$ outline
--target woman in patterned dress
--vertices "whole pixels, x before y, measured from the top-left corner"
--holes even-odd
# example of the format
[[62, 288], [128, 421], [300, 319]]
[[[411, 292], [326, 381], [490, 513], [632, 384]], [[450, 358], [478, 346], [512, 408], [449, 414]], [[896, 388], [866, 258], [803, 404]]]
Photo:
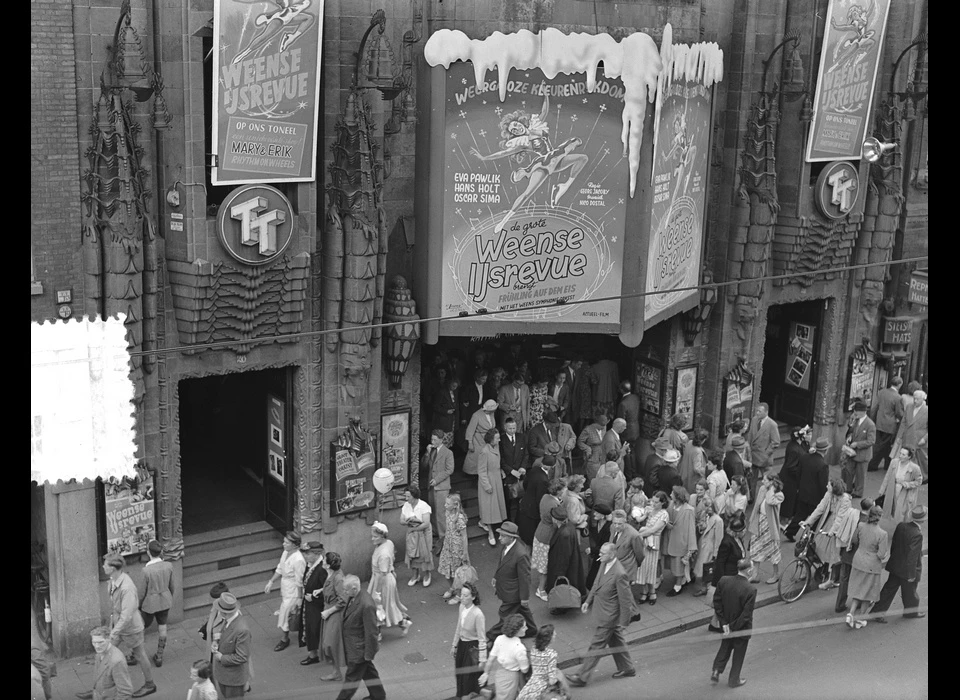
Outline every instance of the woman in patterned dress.
[[651, 498], [648, 504], [650, 512], [646, 519], [644, 526], [639, 530], [639, 534], [644, 540], [644, 558], [639, 568], [637, 581], [641, 586], [641, 592], [638, 602], [648, 601], [650, 605], [655, 604], [657, 598], [656, 591], [659, 556], [661, 547], [661, 537], [670, 516], [667, 511], [668, 497], [663, 491], [657, 491]]
[[555, 523], [551, 515], [551, 510], [558, 505], [562, 506], [566, 490], [564, 481], [560, 479], [553, 479], [549, 484], [547, 493], [542, 496], [539, 506], [540, 519], [534, 534], [531, 557], [531, 586], [535, 588], [535, 595], [546, 603], [548, 599], [547, 593], [542, 588], [548, 569], [549, 544], [556, 529]]
[[543, 415], [545, 408], [548, 392], [547, 371], [541, 370], [539, 377], [539, 381], [530, 387], [530, 398], [529, 402], [530, 412], [530, 425], [534, 426], [543, 421]]
[[371, 529], [371, 538], [375, 546], [372, 558], [372, 576], [366, 591], [375, 599], [383, 614], [382, 626], [390, 627], [399, 624], [405, 636], [411, 624], [406, 607], [399, 600], [394, 566], [395, 550], [393, 542], [388, 539], [388, 526], [376, 521]]
[[534, 648], [529, 654], [532, 673], [516, 700], [539, 700], [543, 692], [558, 682], [568, 695], [570, 691], [564, 673], [557, 668], [558, 652], [550, 646], [556, 632], [553, 624], [547, 624], [540, 627], [534, 641]]
[[438, 573], [451, 581], [450, 588], [444, 593], [443, 598], [455, 604], [459, 603], [459, 591], [452, 585], [457, 568], [464, 564], [470, 564], [466, 531], [467, 525], [467, 518], [463, 510], [460, 494], [452, 491], [448, 496], [445, 504], [446, 534], [439, 558]]
[[751, 583], [760, 583], [760, 571], [759, 564], [768, 560], [773, 563], [773, 576], [765, 581], [766, 584], [776, 584], [779, 579], [779, 564], [781, 560], [780, 541], [780, 526], [779, 511], [785, 497], [782, 483], [778, 477], [767, 472], [764, 476], [758, 491], [749, 527], [752, 538], [750, 545], [751, 559], [755, 566], [753, 574], [749, 579]]

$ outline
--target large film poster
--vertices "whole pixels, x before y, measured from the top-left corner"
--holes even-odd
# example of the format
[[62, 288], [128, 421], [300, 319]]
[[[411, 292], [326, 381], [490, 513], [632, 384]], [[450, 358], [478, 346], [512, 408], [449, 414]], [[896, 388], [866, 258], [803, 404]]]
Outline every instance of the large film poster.
[[827, 10], [827, 21], [823, 40], [814, 106], [814, 114], [806, 156], [807, 161], [829, 161], [841, 159], [860, 159], [863, 140], [867, 136], [876, 76], [880, 59], [890, 0], [831, 0]]
[[712, 90], [699, 82], [676, 80], [661, 85], [662, 91], [654, 150], [653, 181], [653, 197], [650, 244], [647, 267], [644, 325], [649, 327], [683, 309], [676, 309], [686, 300], [700, 297], [697, 289], [667, 294], [652, 294], [677, 288], [694, 287], [699, 283], [710, 132]]
[[213, 140], [217, 161], [211, 173], [214, 185], [231, 184], [312, 181], [315, 177], [318, 106], [320, 102], [320, 67], [324, 0], [214, 0], [214, 70]]
[[[442, 310], [445, 317], [462, 312], [511, 310], [486, 319], [471, 319], [472, 324], [514, 324], [528, 328], [531, 322], [549, 322], [556, 332], [556, 322], [607, 325], [607, 331], [619, 328], [619, 299], [587, 304], [578, 302], [620, 295], [625, 206], [629, 173], [621, 144], [623, 84], [598, 72], [597, 91], [588, 94], [584, 74], [563, 75], [547, 80], [539, 69], [511, 70], [504, 102], [499, 101], [497, 71], [489, 71], [479, 91], [476, 86], [472, 63], [453, 63], [446, 74], [446, 141], [444, 179], [444, 217]], [[565, 305], [542, 310], [526, 309], [532, 306], [559, 302]], [[450, 323], [445, 332], [456, 335], [465, 324]]]

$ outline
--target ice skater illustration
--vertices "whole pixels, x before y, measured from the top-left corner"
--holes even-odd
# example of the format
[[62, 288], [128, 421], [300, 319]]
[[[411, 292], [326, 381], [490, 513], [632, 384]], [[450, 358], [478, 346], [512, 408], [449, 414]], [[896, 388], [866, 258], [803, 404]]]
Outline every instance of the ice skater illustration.
[[[254, 23], [259, 29], [246, 47], [233, 58], [233, 64], [239, 63], [250, 55], [261, 56], [279, 36], [279, 51], [284, 51], [294, 44], [316, 21], [312, 15], [303, 13], [311, 4], [313, 0], [268, 0], [267, 4], [276, 6], [276, 11], [260, 13]], [[235, 0], [247, 4], [258, 3], [265, 0]]]
[[834, 63], [827, 71], [833, 71], [852, 57], [852, 63], [857, 63], [865, 57], [869, 50], [876, 42], [874, 38], [876, 31], [869, 28], [876, 12], [875, 0], [870, 0], [869, 9], [865, 9], [860, 5], [852, 5], [847, 11], [847, 24], [838, 24], [835, 18], [831, 17], [831, 25], [834, 29], [852, 34], [852, 36], [843, 41], [838, 43], [833, 52]]
[[687, 191], [692, 170], [692, 165], [696, 155], [697, 149], [691, 142], [687, 135], [686, 114], [686, 107], [684, 110], [676, 113], [674, 117], [674, 134], [672, 146], [664, 159], [668, 161], [676, 156], [680, 157], [674, 170], [673, 175], [675, 185], [670, 205], [675, 202], [680, 191], [681, 180], [683, 184], [683, 192]]
[[[520, 194], [494, 231], [503, 230], [510, 219], [553, 174], [567, 172], [567, 179], [552, 186], [550, 205], [556, 207], [560, 199], [569, 189], [578, 175], [589, 162], [589, 156], [573, 152], [582, 144], [582, 140], [576, 137], [568, 139], [555, 148], [550, 144], [549, 127], [546, 120], [549, 110], [549, 97], [545, 94], [543, 106], [538, 116], [519, 110], [505, 114], [500, 122], [501, 133], [500, 150], [487, 155], [482, 154], [475, 148], [471, 148], [470, 153], [483, 162], [505, 158], [512, 158], [520, 166], [510, 174], [512, 182], [517, 183], [524, 179], [529, 180], [526, 189]], [[519, 164], [529, 156], [531, 161], [525, 165]]]

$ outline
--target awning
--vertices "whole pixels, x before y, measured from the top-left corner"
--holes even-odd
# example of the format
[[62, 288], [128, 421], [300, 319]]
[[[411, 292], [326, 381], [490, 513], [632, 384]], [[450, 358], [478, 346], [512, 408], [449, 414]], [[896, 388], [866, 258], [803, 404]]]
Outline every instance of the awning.
[[82, 319], [66, 322], [31, 323], [31, 480], [38, 483], [114, 477], [135, 476], [135, 451], [134, 387], [130, 377], [130, 360], [123, 319], [123, 315], [105, 321]]

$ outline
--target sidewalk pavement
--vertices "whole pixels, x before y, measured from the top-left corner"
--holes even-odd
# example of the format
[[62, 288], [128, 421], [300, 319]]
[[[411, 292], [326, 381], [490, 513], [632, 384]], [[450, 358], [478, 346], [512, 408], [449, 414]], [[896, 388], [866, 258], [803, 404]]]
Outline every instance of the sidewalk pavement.
[[[375, 661], [389, 699], [443, 700], [455, 694], [454, 668], [450, 648], [459, 608], [447, 605], [441, 596], [449, 584], [435, 573], [431, 587], [407, 587], [410, 571], [398, 561], [397, 574], [400, 597], [414, 622], [406, 637], [396, 628], [383, 629], [383, 642]], [[298, 649], [295, 640], [287, 650], [277, 653], [272, 649], [281, 636], [273, 613], [279, 608], [279, 598], [241, 609], [252, 629], [254, 676], [250, 698], [334, 698], [341, 685], [318, 680], [331, 671], [327, 663], [303, 667], [299, 663], [306, 655], [306, 649]], [[707, 624], [713, 613], [709, 596], [693, 597], [689, 587], [679, 596], [668, 598], [664, 594], [673, 583], [668, 572], [655, 606], [642, 605], [642, 619], [627, 628], [626, 639], [635, 661], [642, 669], [643, 657], [639, 645]], [[170, 626], [164, 666], [152, 670], [159, 689], [154, 698], [182, 698], [187, 694], [190, 664], [204, 657], [206, 648], [196, 631], [205, 619], [197, 617]], [[557, 628], [553, 646], [559, 652], [561, 669], [578, 665], [593, 635], [592, 614], [584, 615], [574, 611], [558, 616], [550, 615], [544, 602], [531, 595], [530, 605], [537, 624], [552, 623]], [[54, 698], [66, 700], [93, 685], [94, 663], [92, 651], [89, 656], [57, 661], [58, 675], [53, 681]], [[472, 561], [481, 577], [478, 587], [488, 627], [497, 621], [498, 604], [490, 584], [498, 553], [483, 540], [472, 540], [470, 546]], [[780, 603], [776, 585], [758, 584], [757, 607]], [[883, 473], [868, 473], [866, 494], [872, 497], [879, 488]], [[815, 590], [807, 594], [822, 597], [824, 607], [833, 610], [835, 591], [825, 593]], [[793, 559], [793, 544], [783, 540], [781, 569]], [[146, 644], [148, 656], [156, 650], [157, 634], [155, 625], [148, 631]], [[135, 689], [142, 684], [142, 675], [138, 667], [130, 667]], [[603, 677], [614, 670], [612, 663], [601, 663], [599, 672]], [[771, 564], [762, 564], [762, 581], [771, 575]], [[839, 476], [839, 467], [832, 467], [830, 476]], [[919, 501], [926, 505], [926, 486]], [[362, 688], [355, 697], [362, 698], [368, 694]], [[893, 523], [882, 523], [891, 533]]]

